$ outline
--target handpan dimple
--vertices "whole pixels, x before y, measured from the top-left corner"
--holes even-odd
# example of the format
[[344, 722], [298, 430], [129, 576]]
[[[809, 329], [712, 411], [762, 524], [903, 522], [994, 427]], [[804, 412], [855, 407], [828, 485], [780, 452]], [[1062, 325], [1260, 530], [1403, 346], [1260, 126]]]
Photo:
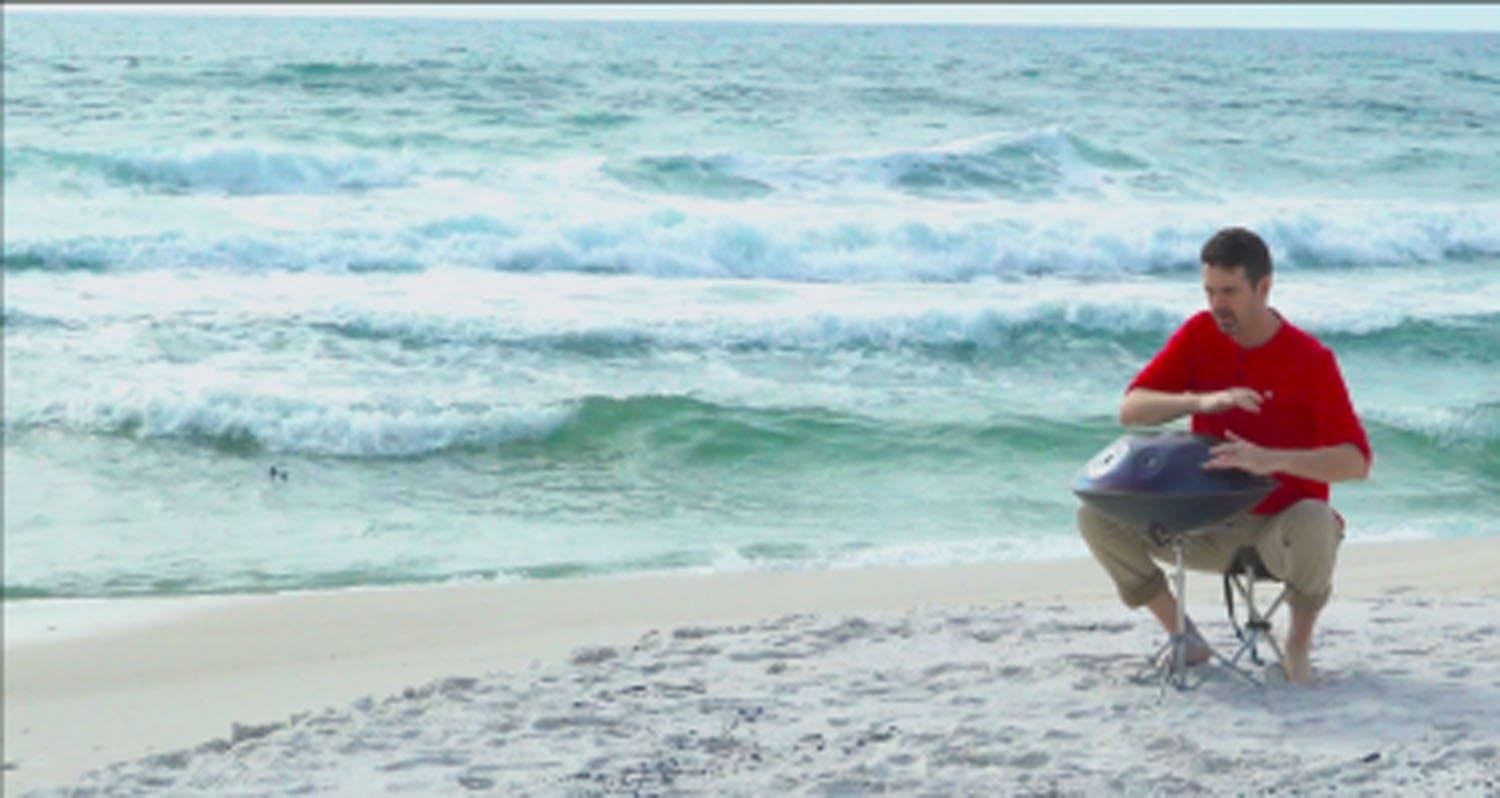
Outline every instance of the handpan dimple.
[[1129, 433], [1115, 441], [1090, 460], [1073, 480], [1073, 490], [1085, 503], [1120, 522], [1144, 530], [1158, 529], [1170, 532], [1187, 532], [1214, 524], [1259, 504], [1278, 485], [1273, 479], [1234, 469], [1204, 469], [1202, 465], [1210, 459], [1210, 449], [1222, 440], [1179, 430]]
[[1138, 477], [1143, 480], [1149, 480], [1158, 475], [1166, 464], [1168, 458], [1161, 452], [1154, 449], [1147, 449], [1139, 452]]

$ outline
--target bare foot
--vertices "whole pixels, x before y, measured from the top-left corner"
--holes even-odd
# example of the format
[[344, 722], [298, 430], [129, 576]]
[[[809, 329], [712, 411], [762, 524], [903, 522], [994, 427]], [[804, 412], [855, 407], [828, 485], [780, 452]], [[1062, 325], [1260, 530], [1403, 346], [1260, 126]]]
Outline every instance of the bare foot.
[[[1210, 660], [1213, 652], [1190, 619], [1186, 626], [1187, 645], [1185, 652], [1186, 667], [1194, 667], [1204, 664]], [[1161, 662], [1163, 668], [1171, 668], [1173, 651], [1169, 649], [1163, 654]]]
[[1186, 651], [1186, 662], [1189, 667], [1199, 666], [1209, 661], [1212, 655], [1211, 650], [1201, 637], [1191, 636]]
[[1289, 682], [1302, 685], [1306, 685], [1312, 683], [1313, 671], [1310, 659], [1310, 643], [1295, 643], [1288, 639], [1285, 644], [1284, 651], [1283, 668]]

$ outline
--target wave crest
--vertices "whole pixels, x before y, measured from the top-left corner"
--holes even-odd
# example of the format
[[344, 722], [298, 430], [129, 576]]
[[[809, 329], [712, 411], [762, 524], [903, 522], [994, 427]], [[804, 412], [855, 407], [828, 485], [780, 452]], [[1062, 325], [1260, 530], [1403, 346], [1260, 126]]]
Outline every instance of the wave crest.
[[251, 454], [260, 451], [343, 457], [414, 457], [455, 449], [483, 449], [514, 442], [542, 440], [561, 426], [570, 415], [568, 409], [550, 408], [510, 410], [492, 407], [427, 406], [423, 408], [325, 405], [273, 396], [235, 394], [230, 392], [184, 393], [143, 389], [112, 395], [53, 400], [31, 410], [21, 409], [6, 419], [7, 428], [28, 429], [49, 428], [137, 438], [178, 440], [230, 453]]
[[[372, 407], [323, 405], [274, 397], [212, 393], [192, 395], [142, 391], [126, 396], [57, 401], [7, 417], [6, 427], [14, 431], [45, 429], [183, 442], [231, 454], [250, 455], [262, 452], [369, 459], [406, 458], [517, 447], [541, 447], [556, 457], [591, 457], [606, 450], [646, 458], [667, 457], [696, 462], [726, 462], [752, 455], [796, 458], [806, 451], [829, 457], [851, 452], [874, 455], [897, 448], [964, 447], [951, 437], [969, 432], [953, 425], [917, 434], [901, 425], [823, 408], [782, 408], [727, 405], [683, 395], [655, 394], [622, 396], [590, 395], [544, 407]], [[996, 429], [972, 430], [981, 439], [995, 437]], [[1035, 442], [1043, 439], [1028, 429], [1019, 438]], [[1059, 434], [1075, 435], [1074, 425], [1064, 425]]]
[[[1223, 222], [1220, 208], [1183, 205], [1102, 213], [1090, 208], [1004, 209], [984, 216], [879, 215], [797, 209], [748, 215], [710, 210], [648, 210], [629, 215], [554, 214], [498, 217], [469, 213], [397, 228], [218, 234], [208, 231], [42, 239], [6, 238], [4, 259], [6, 271], [87, 269], [99, 271], [200, 268], [337, 272], [372, 270], [414, 271], [455, 266], [509, 272], [565, 272], [631, 274], [663, 278], [724, 278], [850, 283], [878, 281], [966, 282], [981, 278], [1044, 275], [1096, 277], [1195, 270], [1197, 249]], [[1327, 268], [1438, 262], [1500, 256], [1500, 209], [1492, 205], [1347, 207], [1337, 205], [1268, 209], [1245, 223], [1263, 232], [1280, 268]]]
[[[540, 407], [456, 406], [427, 405], [383, 407], [313, 403], [274, 397], [225, 393], [188, 394], [140, 391], [132, 395], [55, 401], [6, 415], [7, 431], [54, 429], [79, 433], [177, 441], [244, 456], [265, 452], [366, 459], [407, 458], [492, 450], [542, 450], [557, 458], [609, 456], [676, 459], [691, 464], [742, 462], [745, 457], [789, 458], [796, 462], [930, 456], [935, 451], [989, 457], [997, 450], [1042, 454], [1055, 452], [1060, 445], [1085, 447], [1115, 428], [1108, 418], [999, 417], [985, 422], [920, 423], [885, 420], [830, 408], [741, 406], [676, 394], [590, 395]], [[1500, 461], [1500, 403], [1489, 402], [1441, 410], [1365, 409], [1364, 414], [1371, 432], [1400, 447], [1407, 457], [1456, 457], [1491, 475]]]
[[113, 184], [151, 193], [172, 194], [223, 194], [237, 196], [346, 193], [409, 185], [421, 169], [408, 159], [378, 157], [354, 151], [307, 152], [243, 145], [190, 148], [168, 153], [106, 153], [42, 150], [23, 150], [16, 153], [18, 171], [34, 160], [43, 168], [60, 168], [95, 175]]
[[235, 195], [292, 194], [319, 194], [357, 191], [406, 185], [416, 170], [412, 166], [357, 153], [322, 155], [239, 147], [178, 156], [155, 157], [135, 156], [114, 159], [106, 164], [111, 176], [119, 181], [155, 190], [177, 193], [223, 193]]
[[[1018, 200], [1034, 200], [1076, 196], [1105, 196], [1113, 186], [1149, 174], [1151, 167], [1145, 160], [1129, 153], [1104, 147], [1057, 126], [1022, 134], [993, 134], [931, 147], [874, 152], [805, 156], [759, 156], [679, 153], [605, 162], [603, 173], [634, 188], [657, 192], [732, 199], [758, 198], [775, 192], [796, 193], [819, 187], [876, 187], [924, 196], [949, 197], [997, 197]], [[1162, 175], [1150, 175], [1150, 182], [1159, 187], [1170, 182]]]

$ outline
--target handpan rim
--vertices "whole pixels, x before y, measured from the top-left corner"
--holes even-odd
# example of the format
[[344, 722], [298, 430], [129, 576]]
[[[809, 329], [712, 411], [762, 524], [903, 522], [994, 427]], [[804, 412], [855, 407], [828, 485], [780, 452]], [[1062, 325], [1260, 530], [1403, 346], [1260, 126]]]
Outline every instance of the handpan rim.
[[1181, 491], [1167, 491], [1151, 492], [1120, 490], [1110, 490], [1074, 489], [1074, 494], [1096, 496], [1123, 496], [1161, 498], [1169, 498], [1240, 497], [1258, 494], [1268, 495], [1275, 487], [1275, 483], [1267, 479], [1267, 484], [1256, 485], [1240, 490], [1202, 491], [1197, 492]]

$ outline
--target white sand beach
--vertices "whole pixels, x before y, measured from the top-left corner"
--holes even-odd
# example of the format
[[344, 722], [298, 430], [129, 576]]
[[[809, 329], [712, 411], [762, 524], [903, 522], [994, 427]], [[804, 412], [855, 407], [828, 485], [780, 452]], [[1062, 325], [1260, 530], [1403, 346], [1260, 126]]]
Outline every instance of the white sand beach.
[[[1213, 666], [1198, 690], [1166, 693], [1131, 678], [1161, 637], [1145, 615], [1121, 609], [1095, 563], [1085, 560], [971, 567], [661, 576], [169, 601], [30, 602], [5, 608], [5, 794], [77, 795], [402, 794], [418, 795], [805, 794], [811, 795], [1174, 794], [1498, 794], [1500, 777], [1500, 537], [1443, 542], [1345, 545], [1315, 654], [1317, 682], [1307, 689], [1288, 685], [1268, 667], [1262, 689]], [[1210, 642], [1229, 650], [1233, 641], [1216, 576], [1193, 574], [1188, 604]]]

